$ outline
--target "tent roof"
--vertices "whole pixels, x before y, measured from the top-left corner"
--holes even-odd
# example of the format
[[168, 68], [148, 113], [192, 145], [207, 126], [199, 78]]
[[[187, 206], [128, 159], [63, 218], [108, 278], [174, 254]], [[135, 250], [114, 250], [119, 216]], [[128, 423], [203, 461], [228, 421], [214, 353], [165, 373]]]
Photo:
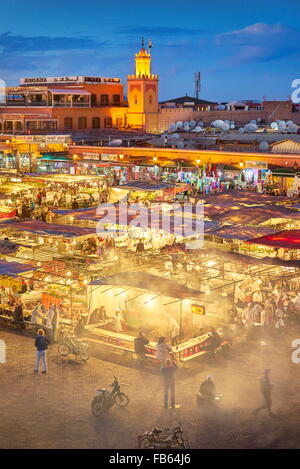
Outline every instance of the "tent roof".
[[12, 220], [4, 220], [0, 225], [0, 227], [10, 228], [24, 231], [29, 232], [43, 236], [51, 235], [58, 236], [62, 236], [66, 238], [70, 238], [80, 236], [95, 234], [95, 229], [91, 228], [87, 228], [74, 226], [70, 225], [63, 225], [43, 222], [35, 220], [24, 221]]
[[134, 182], [129, 182], [123, 185], [113, 186], [114, 190], [115, 189], [136, 190], [150, 191], [154, 191], [167, 189], [171, 188], [171, 184], [161, 183], [157, 183], [142, 181], [132, 181]]
[[101, 278], [93, 281], [89, 285], [111, 285], [119, 287], [128, 287], [140, 289], [159, 294], [168, 297], [182, 299], [193, 298], [197, 298], [202, 292], [190, 288], [171, 280], [143, 272], [123, 272], [110, 276]]
[[272, 219], [283, 219], [290, 220], [295, 219], [300, 220], [300, 212], [281, 206], [267, 206], [265, 207], [239, 207], [235, 210], [230, 210], [225, 213], [214, 214], [213, 218], [217, 220], [221, 223], [230, 223], [241, 224], [245, 225], [248, 224], [257, 225]]
[[4, 275], [12, 277], [15, 277], [22, 273], [38, 269], [38, 267], [34, 267], [33, 265], [29, 264], [24, 264], [16, 262], [9, 262], [2, 260], [0, 260], [0, 275]]
[[248, 240], [249, 243], [263, 245], [277, 248], [300, 249], [300, 230], [285, 230], [272, 235], [263, 236], [255, 239]]
[[240, 225], [228, 225], [222, 227], [215, 230], [212, 229], [208, 234], [214, 235], [226, 239], [235, 239], [245, 241], [257, 237], [271, 234], [275, 233], [275, 230], [265, 227], [244, 226]]
[[300, 260], [286, 260], [276, 257], [272, 257], [266, 256], [262, 258], [260, 256], [259, 258], [234, 252], [228, 252], [218, 249], [214, 249], [214, 253], [228, 259], [230, 261], [236, 262], [240, 264], [249, 266], [250, 265], [256, 266], [263, 265], [268, 265], [288, 267], [292, 267], [299, 268], [300, 266]]

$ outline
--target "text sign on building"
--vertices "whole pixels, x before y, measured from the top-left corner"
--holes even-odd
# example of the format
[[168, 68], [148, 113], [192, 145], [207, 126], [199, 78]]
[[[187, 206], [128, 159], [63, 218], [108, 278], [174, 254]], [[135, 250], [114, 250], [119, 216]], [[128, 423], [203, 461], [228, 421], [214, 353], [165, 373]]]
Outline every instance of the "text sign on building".
[[96, 77], [74, 76], [62, 76], [60, 77], [46, 77], [24, 78], [20, 78], [20, 85], [35, 84], [40, 84], [71, 83], [101, 83], [118, 84], [121, 82], [120, 78], [106, 77]]
[[104, 161], [118, 161], [118, 155], [116, 154], [101, 154], [101, 160]]
[[205, 315], [205, 306], [201, 305], [191, 305], [191, 309], [192, 313], [200, 315]]
[[259, 161], [246, 161], [246, 165], [245, 163], [246, 168], [259, 169], [268, 169], [268, 165], [267, 162]]
[[20, 136], [16, 136], [12, 139], [17, 143], [69, 143], [70, 141], [70, 135], [21, 135]]
[[85, 152], [82, 155], [84, 160], [85, 159], [90, 159], [99, 160], [100, 158], [100, 154], [98, 153], [91, 153]]

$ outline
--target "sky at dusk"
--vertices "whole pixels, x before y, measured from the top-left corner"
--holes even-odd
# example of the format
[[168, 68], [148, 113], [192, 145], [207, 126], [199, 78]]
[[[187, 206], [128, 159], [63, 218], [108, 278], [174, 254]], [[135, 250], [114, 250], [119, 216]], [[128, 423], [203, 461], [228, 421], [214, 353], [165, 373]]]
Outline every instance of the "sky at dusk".
[[300, 0], [273, 1], [265, 0], [232, 1], [228, 2], [216, 0], [210, 2], [166, 0], [89, 1], [51, 0], [51, 2], [11, 0], [1, 4], [0, 49], [0, 77], [9, 85], [16, 85], [21, 77], [76, 75], [119, 77], [126, 83], [126, 76], [134, 71], [134, 54], [139, 49], [142, 35], [146, 40], [152, 40], [152, 72], [159, 74], [160, 100], [186, 95], [194, 96], [194, 71], [200, 71], [202, 84], [201, 98], [216, 101], [223, 101], [243, 99], [287, 99], [292, 90], [291, 85], [292, 80], [300, 77]]

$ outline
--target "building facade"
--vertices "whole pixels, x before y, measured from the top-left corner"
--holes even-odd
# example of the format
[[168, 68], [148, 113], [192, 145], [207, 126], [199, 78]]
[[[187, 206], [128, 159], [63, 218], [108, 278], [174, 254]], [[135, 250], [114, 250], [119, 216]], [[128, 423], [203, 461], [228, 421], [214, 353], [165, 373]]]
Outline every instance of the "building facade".
[[256, 103], [245, 102], [242, 106], [233, 105], [222, 108], [215, 103], [188, 97], [177, 98], [159, 103], [158, 76], [151, 72], [151, 58], [150, 49], [145, 49], [143, 41], [142, 47], [135, 56], [135, 73], [128, 76], [128, 102], [124, 97], [124, 86], [119, 78], [76, 76], [22, 78], [18, 87], [7, 87], [5, 101], [0, 104], [0, 133], [67, 132], [115, 128], [120, 129], [134, 129], [150, 133], [160, 133], [168, 130], [169, 126], [179, 121], [202, 121], [206, 126], [216, 119], [232, 120], [239, 125], [244, 125], [252, 119], [260, 118], [261, 122], [268, 123], [277, 119], [292, 120], [300, 125], [300, 112], [297, 112], [291, 101], [263, 101], [259, 107]]

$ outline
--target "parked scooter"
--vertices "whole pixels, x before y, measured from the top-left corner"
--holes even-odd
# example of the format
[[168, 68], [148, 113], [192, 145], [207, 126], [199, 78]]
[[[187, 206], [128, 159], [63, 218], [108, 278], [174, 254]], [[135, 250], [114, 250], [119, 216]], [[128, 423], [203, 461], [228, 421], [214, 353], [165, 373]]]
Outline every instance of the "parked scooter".
[[82, 361], [86, 362], [90, 358], [89, 347], [87, 343], [79, 341], [74, 335], [68, 334], [63, 329], [61, 333], [62, 335], [62, 340], [58, 347], [58, 350], [61, 355], [66, 357], [71, 353], [75, 355], [80, 357]]
[[129, 404], [129, 399], [127, 395], [120, 390], [120, 383], [118, 378], [114, 375], [114, 382], [109, 386], [113, 387], [111, 391], [105, 388], [96, 390], [96, 394], [93, 400], [91, 405], [92, 409], [92, 412], [95, 417], [100, 417], [109, 411], [109, 409], [115, 405], [119, 407], [125, 407]]
[[196, 396], [198, 403], [203, 404], [207, 403], [210, 404], [214, 404], [220, 402], [222, 398], [222, 394], [218, 393], [212, 394], [204, 394], [199, 392]]
[[[185, 449], [189, 448], [189, 444], [183, 437], [183, 431], [182, 427], [178, 424], [175, 428], [174, 427], [166, 438], [162, 438], [161, 435], [163, 432], [163, 430], [155, 427], [151, 431], [142, 433], [143, 434], [138, 435], [137, 440], [138, 448], [141, 449]], [[170, 430], [169, 428], [164, 430]]]

